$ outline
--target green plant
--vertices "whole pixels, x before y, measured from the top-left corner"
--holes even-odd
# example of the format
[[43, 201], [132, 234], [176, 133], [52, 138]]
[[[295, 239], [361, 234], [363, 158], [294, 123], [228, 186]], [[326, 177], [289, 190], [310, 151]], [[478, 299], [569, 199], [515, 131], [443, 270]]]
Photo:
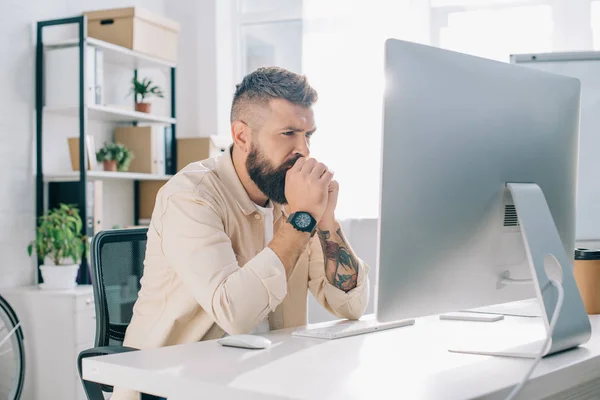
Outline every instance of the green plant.
[[71, 259], [75, 265], [80, 261], [83, 255], [88, 249], [86, 236], [81, 234], [83, 224], [79, 212], [78, 208], [72, 205], [60, 204], [59, 207], [50, 210], [44, 215], [39, 218], [39, 224], [36, 230], [36, 239], [30, 242], [27, 248], [29, 256], [33, 255], [34, 248], [39, 260], [44, 260], [47, 256], [53, 261], [55, 265], [60, 265], [63, 260]]
[[[141, 103], [143, 102], [145, 98], [153, 95], [160, 98], [164, 98], [164, 94], [161, 88], [156, 85], [152, 86], [152, 80], [145, 78], [141, 81], [140, 81], [135, 78], [132, 81], [133, 85], [131, 89], [130, 94], [134, 94], [136, 102]], [[140, 99], [138, 102], [138, 98]]]
[[96, 158], [98, 162], [109, 161], [113, 160], [117, 162], [117, 171], [127, 171], [132, 160], [133, 160], [134, 156], [133, 152], [123, 145], [119, 143], [106, 142], [103, 147], [96, 154]]

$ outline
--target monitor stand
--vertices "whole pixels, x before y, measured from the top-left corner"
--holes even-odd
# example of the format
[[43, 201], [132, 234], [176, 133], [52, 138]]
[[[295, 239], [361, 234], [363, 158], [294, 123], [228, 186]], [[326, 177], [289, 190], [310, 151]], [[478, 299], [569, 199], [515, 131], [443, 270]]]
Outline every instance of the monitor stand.
[[[541, 307], [542, 317], [547, 335], [551, 336], [549, 346], [543, 351], [543, 356], [570, 349], [587, 342], [591, 335], [591, 325], [573, 275], [573, 254], [567, 255], [541, 188], [537, 184], [515, 183], [508, 183], [507, 186], [511, 193], [519, 219], [527, 256], [531, 270], [532, 280]], [[449, 349], [452, 352], [498, 356], [529, 358], [537, 358], [542, 351], [544, 339], [512, 348], [500, 348], [501, 343], [485, 345], [486, 348]], [[552, 279], [556, 280], [563, 286], [564, 294], [563, 302], [554, 331], [550, 333], [550, 324], [558, 298], [558, 292], [549, 279], [546, 267], [557, 267], [556, 271], [550, 271]]]

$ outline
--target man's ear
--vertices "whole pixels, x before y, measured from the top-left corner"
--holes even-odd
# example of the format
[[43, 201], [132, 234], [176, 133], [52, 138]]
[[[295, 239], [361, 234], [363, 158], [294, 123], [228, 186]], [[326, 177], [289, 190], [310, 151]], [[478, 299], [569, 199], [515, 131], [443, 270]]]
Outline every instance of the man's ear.
[[247, 124], [243, 122], [238, 120], [233, 122], [231, 126], [232, 136], [235, 145], [241, 150], [245, 153], [249, 153], [251, 149], [252, 137], [252, 130]]

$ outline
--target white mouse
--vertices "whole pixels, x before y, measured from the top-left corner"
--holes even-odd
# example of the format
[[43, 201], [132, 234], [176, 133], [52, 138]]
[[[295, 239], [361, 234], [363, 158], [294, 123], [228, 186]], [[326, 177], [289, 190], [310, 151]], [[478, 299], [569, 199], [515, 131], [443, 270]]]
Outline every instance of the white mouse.
[[238, 335], [232, 335], [224, 337], [218, 340], [218, 343], [224, 346], [251, 349], [264, 349], [270, 347], [271, 343], [270, 340], [260, 336], [251, 335], [247, 334], [242, 334]]

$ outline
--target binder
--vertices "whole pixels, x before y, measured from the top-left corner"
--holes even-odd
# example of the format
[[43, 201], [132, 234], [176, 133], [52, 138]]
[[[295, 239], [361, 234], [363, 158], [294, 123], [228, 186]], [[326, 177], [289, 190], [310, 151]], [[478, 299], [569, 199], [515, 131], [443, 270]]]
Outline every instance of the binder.
[[175, 163], [175, 156], [173, 150], [175, 139], [171, 125], [164, 128], [165, 146], [165, 170], [166, 174], [172, 175], [176, 174], [177, 170], [177, 166]]
[[153, 166], [155, 167], [153, 170], [155, 174], [163, 175], [166, 174], [166, 149], [165, 128], [162, 126], [153, 126], [153, 137], [152, 135], [154, 149]]
[[[71, 137], [67, 139], [69, 148], [69, 151], [72, 169], [74, 171], [80, 171], [79, 148], [79, 137]], [[97, 170], [96, 150], [94, 140], [92, 135], [86, 135], [85, 138], [87, 158], [88, 158], [88, 170]]]
[[[74, 107], [79, 105], [79, 47], [68, 47], [48, 50], [44, 56], [45, 60], [46, 75], [44, 78], [45, 89], [44, 90], [44, 104], [48, 107]], [[88, 46], [86, 50], [86, 76], [87, 80], [86, 85], [86, 95], [85, 99], [87, 104], [96, 104], [97, 78], [101, 76], [97, 72], [97, 52], [94, 47]], [[99, 63], [104, 59], [101, 55]]]
[[104, 75], [104, 51], [100, 49], [96, 48], [87, 48], [90, 50], [95, 50], [95, 58], [94, 81], [94, 85], [95, 104], [101, 105], [105, 105], [105, 98]]

